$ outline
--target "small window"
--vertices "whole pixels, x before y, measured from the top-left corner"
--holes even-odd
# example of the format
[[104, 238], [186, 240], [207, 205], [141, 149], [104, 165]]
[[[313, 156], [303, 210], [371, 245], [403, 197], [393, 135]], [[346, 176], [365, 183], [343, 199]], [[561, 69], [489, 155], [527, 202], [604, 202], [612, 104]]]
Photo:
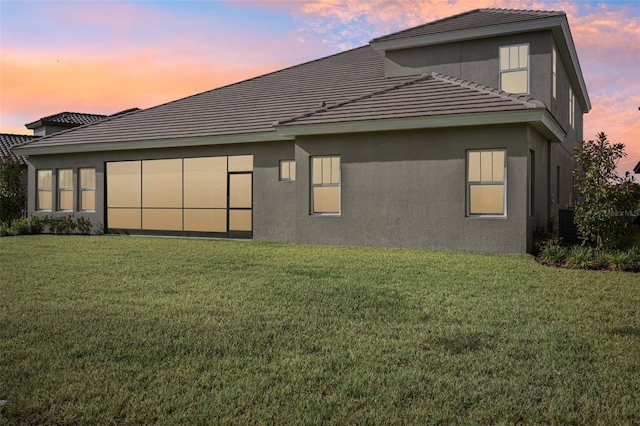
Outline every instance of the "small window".
[[557, 97], [557, 52], [555, 48], [555, 46], [552, 51], [552, 95], [554, 99]]
[[95, 169], [91, 168], [82, 168], [78, 170], [80, 175], [79, 192], [80, 196], [79, 205], [81, 211], [95, 211]]
[[52, 211], [52, 170], [37, 170], [37, 210], [42, 211]]
[[529, 44], [516, 45], [500, 47], [500, 60], [500, 89], [506, 92], [517, 94], [527, 94], [529, 91], [528, 83], [529, 77]]
[[321, 215], [335, 215], [340, 214], [340, 208], [341, 204], [340, 195], [341, 178], [340, 169], [340, 156], [322, 156], [320, 157], [312, 157], [311, 162], [311, 213]]
[[467, 215], [472, 216], [506, 216], [506, 150], [500, 149], [498, 150], [473, 150], [467, 152]]
[[73, 211], [73, 169], [58, 169], [57, 176], [58, 200], [58, 211]]
[[295, 181], [296, 177], [296, 164], [294, 160], [281, 160], [279, 170], [280, 170], [279, 179], [281, 181]]
[[569, 123], [572, 128], [574, 128], [575, 124], [575, 96], [573, 91], [571, 87], [569, 89]]

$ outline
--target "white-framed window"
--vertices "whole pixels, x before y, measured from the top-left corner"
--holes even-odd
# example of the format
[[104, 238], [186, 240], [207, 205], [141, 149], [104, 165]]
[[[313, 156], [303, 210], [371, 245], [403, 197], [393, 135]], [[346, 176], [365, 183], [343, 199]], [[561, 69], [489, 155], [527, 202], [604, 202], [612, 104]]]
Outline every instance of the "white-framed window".
[[73, 169], [58, 169], [57, 172], [57, 210], [62, 211], [73, 211]]
[[517, 94], [529, 94], [529, 44], [517, 44], [519, 45], [503, 46], [499, 48], [500, 76], [500, 89], [506, 92]]
[[296, 165], [295, 160], [280, 160], [279, 169], [279, 181], [295, 181], [296, 177]]
[[341, 206], [341, 184], [340, 161], [340, 156], [315, 156], [311, 158], [311, 214], [318, 215], [339, 215]]
[[37, 204], [36, 209], [40, 211], [52, 211], [52, 170], [37, 170]]
[[575, 96], [573, 91], [571, 87], [569, 89], [569, 123], [572, 128], [576, 127], [575, 126]]
[[79, 168], [79, 211], [95, 211], [95, 168]]
[[506, 216], [506, 149], [487, 149], [485, 150], [471, 150], [467, 151], [467, 216]]
[[557, 52], [555, 47], [553, 47], [552, 52], [552, 95], [555, 100], [557, 96]]

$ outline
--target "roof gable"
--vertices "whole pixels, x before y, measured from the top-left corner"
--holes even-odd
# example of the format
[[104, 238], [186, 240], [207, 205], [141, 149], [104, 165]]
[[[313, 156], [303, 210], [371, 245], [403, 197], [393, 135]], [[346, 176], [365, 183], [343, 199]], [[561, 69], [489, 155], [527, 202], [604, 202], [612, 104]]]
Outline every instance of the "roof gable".
[[41, 118], [40, 119], [25, 125], [28, 129], [34, 129], [47, 124], [52, 125], [74, 126], [78, 126], [90, 123], [103, 118], [107, 115], [70, 112], [62, 112]]

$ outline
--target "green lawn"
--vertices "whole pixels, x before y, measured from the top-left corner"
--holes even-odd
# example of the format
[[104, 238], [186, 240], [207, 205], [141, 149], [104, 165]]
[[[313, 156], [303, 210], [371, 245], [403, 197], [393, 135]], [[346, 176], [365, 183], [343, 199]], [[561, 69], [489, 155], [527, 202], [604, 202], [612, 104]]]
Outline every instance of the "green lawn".
[[0, 238], [0, 401], [0, 423], [46, 424], [437, 424], [640, 424], [640, 274], [556, 269], [540, 266], [529, 255], [491, 255], [391, 249], [297, 246], [288, 244], [130, 237], [29, 236]]

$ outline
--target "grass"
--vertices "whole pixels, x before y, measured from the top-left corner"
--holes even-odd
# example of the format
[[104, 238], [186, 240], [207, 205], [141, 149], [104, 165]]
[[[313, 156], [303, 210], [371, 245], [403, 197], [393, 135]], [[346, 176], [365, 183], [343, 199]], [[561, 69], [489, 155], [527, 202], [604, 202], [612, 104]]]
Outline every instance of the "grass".
[[370, 248], [318, 247], [269, 243], [124, 237], [31, 236], [0, 238], [0, 401], [0, 424], [213, 424], [640, 424], [640, 279], [637, 274], [546, 268], [527, 255], [495, 255]]

